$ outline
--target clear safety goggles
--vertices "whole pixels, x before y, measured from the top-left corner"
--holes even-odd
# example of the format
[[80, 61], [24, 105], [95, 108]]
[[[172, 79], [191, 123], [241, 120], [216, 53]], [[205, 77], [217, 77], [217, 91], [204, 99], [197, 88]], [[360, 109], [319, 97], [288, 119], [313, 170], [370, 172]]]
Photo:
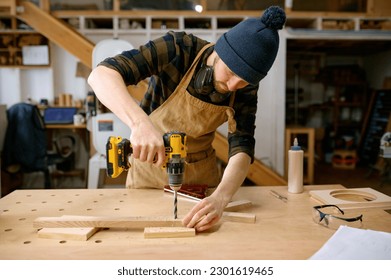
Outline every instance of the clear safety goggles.
[[[338, 229], [342, 225], [346, 225], [351, 227], [360, 228], [362, 227], [362, 220], [363, 214], [356, 217], [344, 217], [344, 211], [339, 208], [338, 206], [334, 205], [320, 205], [313, 207], [312, 216], [314, 222], [323, 226], [327, 227], [331, 229]], [[328, 208], [333, 210], [337, 214], [330, 214], [322, 212], [323, 211], [319, 210], [324, 208]]]

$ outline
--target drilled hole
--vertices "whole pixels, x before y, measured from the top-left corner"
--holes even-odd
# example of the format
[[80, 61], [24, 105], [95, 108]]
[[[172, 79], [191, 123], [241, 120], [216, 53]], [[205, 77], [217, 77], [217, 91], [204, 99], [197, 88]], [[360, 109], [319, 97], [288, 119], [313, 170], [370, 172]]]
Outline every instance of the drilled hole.
[[102, 243], [102, 240], [95, 240], [95, 243]]
[[16, 204], [20, 204], [22, 203], [18, 201], [17, 203], [16, 201]]
[[118, 211], [119, 210], [121, 209], [119, 208], [114, 208], [114, 210]]
[[48, 203], [45, 201], [40, 202], [43, 204]]
[[27, 219], [25, 218], [19, 218], [19, 221], [23, 221]]
[[89, 211], [93, 210], [90, 208], [85, 209], [88, 211]]
[[67, 203], [72, 203], [72, 201], [67, 201]]
[[6, 229], [3, 231], [8, 232], [12, 231], [12, 229]]
[[32, 213], [33, 212], [37, 211], [37, 209], [31, 209]]
[[23, 244], [30, 244], [32, 242], [30, 241], [24, 241]]
[[67, 242], [66, 240], [62, 240], [58, 242], [61, 244], [63, 244]]
[[60, 208], [62, 209], [57, 210], [60, 211], [64, 211], [64, 209]]

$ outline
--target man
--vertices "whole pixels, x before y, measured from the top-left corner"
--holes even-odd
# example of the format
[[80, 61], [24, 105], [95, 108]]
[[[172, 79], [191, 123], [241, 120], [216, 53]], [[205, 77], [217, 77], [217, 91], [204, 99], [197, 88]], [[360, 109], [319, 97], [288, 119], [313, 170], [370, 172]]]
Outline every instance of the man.
[[[162, 136], [165, 132], [178, 131], [186, 133], [188, 147], [184, 178], [184, 184], [205, 184], [216, 189], [211, 195], [200, 202], [183, 218], [184, 225], [202, 231], [208, 229], [218, 222], [222, 215], [224, 209], [245, 179], [250, 165], [253, 161], [255, 141], [254, 136], [257, 95], [260, 80], [266, 76], [276, 57], [279, 43], [278, 30], [282, 28], [286, 19], [284, 11], [278, 7], [274, 6], [267, 9], [261, 18], [250, 18], [238, 24], [219, 38], [214, 45], [192, 35], [181, 32], [171, 32], [136, 49], [126, 51], [121, 54], [103, 61], [92, 72], [88, 81], [100, 101], [132, 129], [130, 140], [133, 149], [132, 166], [129, 171], [126, 184], [129, 188], [152, 187], [161, 187], [167, 184], [167, 175], [160, 167], [163, 163], [165, 154]], [[221, 180], [218, 176], [215, 153], [211, 145], [216, 129], [222, 124], [228, 121], [229, 160]], [[149, 77], [149, 87], [140, 105], [136, 103], [127, 90], [127, 85], [134, 84]]]

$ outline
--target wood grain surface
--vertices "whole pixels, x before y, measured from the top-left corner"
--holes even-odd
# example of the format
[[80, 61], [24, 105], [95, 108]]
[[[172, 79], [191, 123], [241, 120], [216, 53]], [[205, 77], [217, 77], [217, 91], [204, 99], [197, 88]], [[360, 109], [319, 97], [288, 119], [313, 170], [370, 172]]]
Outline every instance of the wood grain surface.
[[[312, 206], [320, 204], [309, 195], [309, 190], [336, 189], [343, 189], [342, 185], [320, 185], [318, 186], [305, 186], [305, 191], [300, 194], [289, 194], [286, 186], [274, 187], [242, 187], [234, 197], [233, 201], [250, 200], [252, 205], [240, 211], [257, 216], [255, 223], [232, 222], [222, 218], [214, 227], [191, 238], [144, 238], [144, 230], [140, 228], [104, 228], [97, 232], [86, 241], [66, 239], [48, 239], [38, 237], [38, 230], [33, 227], [34, 221], [40, 217], [79, 216], [112, 217], [172, 217], [172, 194], [155, 189], [81, 189], [18, 190], [0, 199], [0, 259], [15, 260], [45, 259], [49, 260], [84, 259], [95, 260], [99, 259], [114, 260], [147, 260], [151, 259], [168, 260], [178, 259], [187, 260], [252, 260], [277, 260], [308, 259], [336, 232], [312, 222]], [[345, 215], [364, 214], [363, 228], [374, 230], [391, 232], [391, 216], [380, 208], [346, 210]], [[194, 206], [195, 201], [178, 196], [178, 219], [182, 219]], [[271, 189], [288, 198], [287, 204], [270, 194]]]

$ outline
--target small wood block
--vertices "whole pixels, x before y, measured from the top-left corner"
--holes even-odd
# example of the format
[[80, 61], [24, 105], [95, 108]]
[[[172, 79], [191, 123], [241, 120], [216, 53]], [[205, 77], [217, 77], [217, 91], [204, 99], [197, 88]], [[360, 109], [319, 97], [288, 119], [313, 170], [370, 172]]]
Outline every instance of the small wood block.
[[235, 201], [228, 203], [224, 210], [226, 211], [233, 212], [238, 211], [243, 209], [248, 208], [252, 206], [252, 202], [248, 200], [237, 200], [239, 201]]
[[256, 219], [256, 215], [251, 213], [245, 213], [227, 212], [223, 212], [223, 218], [227, 221], [237, 222], [246, 223], [255, 223]]
[[38, 231], [38, 237], [40, 238], [53, 239], [61, 239], [70, 240], [85, 241], [89, 239], [92, 235], [98, 231], [99, 231], [99, 228], [89, 227], [91, 228], [44, 228]]
[[144, 230], [144, 238], [171, 238], [190, 237], [194, 237], [195, 235], [195, 229], [193, 228], [179, 227], [146, 227]]

